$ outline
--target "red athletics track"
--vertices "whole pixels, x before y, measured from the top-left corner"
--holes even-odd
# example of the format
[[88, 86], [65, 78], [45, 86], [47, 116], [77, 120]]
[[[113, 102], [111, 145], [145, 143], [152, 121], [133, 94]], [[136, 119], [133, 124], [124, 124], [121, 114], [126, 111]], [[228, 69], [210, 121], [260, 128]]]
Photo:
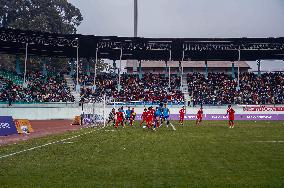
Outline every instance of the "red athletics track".
[[35, 120], [30, 122], [35, 132], [34, 133], [26, 134], [17, 134], [6, 136], [0, 136], [0, 146], [9, 144], [18, 143], [18, 142], [27, 140], [33, 138], [43, 137], [49, 135], [57, 134], [66, 132], [71, 131], [77, 130], [81, 128], [81, 126], [75, 125], [70, 125], [72, 122], [72, 120]]

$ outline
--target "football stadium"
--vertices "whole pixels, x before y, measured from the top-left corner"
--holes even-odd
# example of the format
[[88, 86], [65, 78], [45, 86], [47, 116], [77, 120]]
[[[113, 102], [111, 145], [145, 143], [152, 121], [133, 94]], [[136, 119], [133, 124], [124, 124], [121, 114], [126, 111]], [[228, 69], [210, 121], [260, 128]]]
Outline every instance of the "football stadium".
[[[284, 187], [284, 36], [284, 27], [279, 25], [284, 19], [283, 3], [277, 0], [249, 3], [243, 0], [238, 2], [231, 0], [216, 3], [208, 0], [172, 1], [148, 1], [129, 0], [122, 2], [93, 0], [88, 3], [70, 0], [55, 1], [3, 0], [0, 5], [0, 187], [267, 187]], [[226, 19], [223, 14], [219, 15], [216, 11], [231, 12]], [[187, 23], [187, 15], [194, 18], [193, 23]], [[210, 30], [210, 20], [218, 20]], [[157, 27], [148, 28], [146, 20]], [[262, 10], [264, 15], [258, 17], [258, 10]], [[165, 27], [175, 25], [175, 29]], [[181, 10], [192, 10], [187, 13]]]

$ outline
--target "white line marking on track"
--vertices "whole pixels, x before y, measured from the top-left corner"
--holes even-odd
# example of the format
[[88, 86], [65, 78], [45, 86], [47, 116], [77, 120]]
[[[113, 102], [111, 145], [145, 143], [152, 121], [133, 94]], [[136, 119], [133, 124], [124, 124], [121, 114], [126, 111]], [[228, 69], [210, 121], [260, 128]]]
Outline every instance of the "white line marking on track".
[[67, 138], [52, 142], [47, 143], [42, 145], [37, 146], [27, 149], [26, 149], [16, 152], [1, 156], [0, 155], [0, 159], [6, 158], [9, 157], [22, 153], [30, 151], [41, 148], [51, 145], [59, 143], [63, 143], [63, 142], [71, 140], [76, 138], [81, 137], [85, 135], [90, 134], [99, 130], [106, 128], [108, 126], [104, 126], [104, 127], [97, 129], [81, 134], [77, 135]]

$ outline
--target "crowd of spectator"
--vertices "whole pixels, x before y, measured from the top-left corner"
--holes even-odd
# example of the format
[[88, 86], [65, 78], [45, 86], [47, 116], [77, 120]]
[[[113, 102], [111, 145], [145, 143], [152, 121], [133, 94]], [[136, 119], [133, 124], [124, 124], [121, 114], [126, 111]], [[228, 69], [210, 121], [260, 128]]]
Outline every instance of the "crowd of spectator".
[[168, 78], [163, 75], [155, 74], [145, 74], [141, 79], [137, 76], [139, 75], [122, 74], [120, 83], [121, 87], [119, 91], [117, 86], [118, 82], [118, 76], [109, 74], [104, 74], [96, 76], [96, 89], [94, 93], [91, 87], [94, 81], [94, 76], [92, 75], [89, 76], [85, 75], [80, 76], [79, 82], [84, 86], [81, 90], [81, 96], [83, 101], [93, 102], [103, 98], [104, 93], [108, 98], [113, 98], [117, 102], [139, 101], [144, 102], [152, 102], [156, 103], [161, 102], [170, 102], [178, 104], [184, 101], [183, 95], [180, 89], [180, 77], [176, 76], [175, 75], [171, 76], [171, 87], [169, 88]]
[[224, 73], [209, 73], [207, 79], [204, 74], [196, 73], [187, 75], [187, 79], [189, 91], [189, 94], [192, 98], [193, 105], [198, 104], [222, 105], [225, 104], [284, 104], [284, 73], [263, 73], [259, 78], [257, 74], [247, 72], [240, 74], [240, 87], [238, 91], [237, 89], [238, 83], [237, 78], [233, 79], [232, 76]]
[[[238, 84], [237, 77], [233, 79], [231, 75], [223, 73], [208, 73], [207, 79], [204, 74], [197, 73], [189, 74], [187, 76], [188, 91], [193, 105], [200, 104], [214, 105], [235, 104], [284, 104], [284, 73], [264, 73], [259, 76], [253, 73], [240, 73], [240, 87], [238, 91]], [[169, 88], [169, 78], [164, 75], [147, 73], [140, 79], [138, 75], [130, 74], [122, 74], [120, 81], [121, 88], [118, 90], [118, 75], [114, 74], [103, 73], [96, 76], [96, 89], [93, 88], [94, 80], [94, 75], [81, 74], [79, 78], [79, 82], [82, 87], [80, 95], [82, 101], [87, 102], [96, 102], [101, 101], [104, 95], [109, 99], [115, 100], [117, 102], [126, 102], [133, 101], [157, 103], [161, 102], [165, 102], [177, 104], [182, 104], [184, 100], [184, 95], [180, 89], [181, 80], [179, 76], [175, 75], [171, 75]], [[7, 102], [10, 100], [14, 102], [74, 102], [75, 100], [70, 91], [62, 74], [56, 74], [44, 75], [40, 72], [27, 72], [27, 87], [24, 87], [20, 84], [15, 84], [10, 80], [0, 75], [0, 102]]]
[[0, 75], [0, 81], [2, 86], [0, 92], [0, 101], [5, 102], [9, 101], [18, 102], [74, 102], [74, 98], [71, 94], [69, 89], [66, 84], [62, 74], [48, 75], [46, 76], [41, 74], [41, 72], [28, 72], [26, 77], [27, 79], [27, 87], [23, 87], [23, 85], [19, 85], [15, 84], [10, 80], [7, 79]]

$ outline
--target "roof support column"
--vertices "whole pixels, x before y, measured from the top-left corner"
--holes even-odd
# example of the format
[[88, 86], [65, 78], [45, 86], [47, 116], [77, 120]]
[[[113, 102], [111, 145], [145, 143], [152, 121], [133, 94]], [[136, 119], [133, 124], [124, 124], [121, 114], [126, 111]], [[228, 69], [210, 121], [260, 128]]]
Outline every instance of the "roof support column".
[[240, 89], [240, 65], [239, 67], [241, 56], [241, 51], [239, 47], [238, 54], [239, 52], [238, 63], [238, 84], [236, 90], [239, 91]]
[[142, 71], [142, 67], [141, 60], [139, 60], [139, 79], [142, 79], [143, 78]]
[[171, 62], [171, 51], [170, 49], [170, 53], [169, 64], [169, 86], [168, 86], [170, 90], [171, 86], [171, 68], [170, 64]]
[[119, 92], [121, 89], [121, 76], [122, 62], [121, 63], [122, 59], [122, 52], [123, 54], [122, 50], [121, 48], [120, 58], [120, 62], [118, 74], [118, 84], [117, 88]]
[[96, 56], [94, 68], [94, 76], [93, 91], [97, 90], [96, 89], [96, 84], [97, 70], [98, 56], [98, 48], [96, 48]]
[[258, 77], [262, 76], [261, 75], [261, 61], [259, 60], [257, 60], [258, 72]]
[[232, 79], [235, 79], [235, 73], [234, 62], [232, 62]]
[[208, 76], [208, 64], [206, 59], [205, 64], [205, 77], [207, 80]]
[[28, 51], [28, 43], [26, 43], [25, 59], [24, 74], [24, 78], [23, 87], [26, 88], [27, 88], [26, 78], [27, 66]]
[[180, 63], [180, 68], [181, 72], [180, 77], [180, 89], [183, 93], [183, 79], [184, 69], [183, 65], [184, 59], [184, 49], [183, 52], [182, 61], [178, 63]]

